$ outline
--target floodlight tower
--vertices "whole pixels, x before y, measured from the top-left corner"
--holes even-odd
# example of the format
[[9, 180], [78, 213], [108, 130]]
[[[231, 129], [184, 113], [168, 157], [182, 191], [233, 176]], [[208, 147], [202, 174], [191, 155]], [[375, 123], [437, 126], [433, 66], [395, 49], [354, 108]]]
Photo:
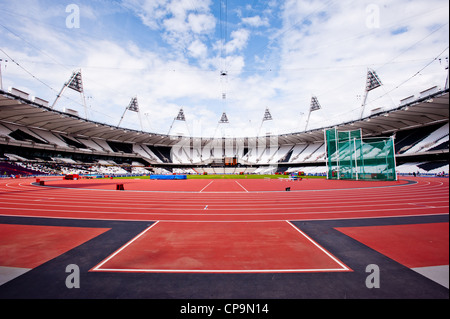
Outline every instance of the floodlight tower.
[[225, 112], [223, 112], [221, 117], [219, 121], [219, 124], [224, 124], [229, 123], [228, 117], [227, 116]]
[[139, 109], [137, 98], [137, 96], [136, 96], [132, 98], [128, 106], [126, 107], [124, 112], [118, 124], [118, 128], [119, 127], [124, 117], [127, 110], [138, 113], [138, 115], [140, 123], [141, 130], [143, 131], [143, 128], [142, 121]]
[[184, 112], [183, 107], [181, 107], [178, 113], [177, 117], [175, 117], [169, 129], [169, 131], [167, 135], [170, 135], [170, 133], [172, 129], [175, 122], [175, 121], [184, 122], [186, 126], [187, 131], [190, 137], [190, 134], [191, 136], [189, 129], [188, 125], [187, 125], [185, 116]]
[[[227, 95], [225, 87], [227, 82], [227, 77], [228, 73], [225, 71], [221, 71], [220, 74], [220, 76], [222, 84], [222, 96], [223, 112], [221, 117], [219, 121], [219, 125], [221, 123], [229, 123], [228, 117], [227, 116], [225, 110]], [[224, 84], [225, 81], [225, 86]]]
[[218, 122], [214, 132], [213, 137], [216, 137], [217, 131], [219, 131], [221, 135], [220, 136], [220, 137], [224, 137], [226, 134], [226, 129], [224, 126], [225, 124], [229, 124], [229, 120], [227, 115], [226, 112], [223, 112]]
[[86, 101], [83, 88], [82, 76], [81, 69], [80, 70], [74, 71], [70, 79], [65, 83], [60, 91], [57, 96], [51, 107], [53, 109], [56, 103], [59, 99], [65, 90], [67, 88], [71, 89], [80, 93], [84, 107], [85, 117], [87, 120], [87, 110]]
[[273, 118], [270, 112], [268, 107], [266, 107], [261, 123], [260, 127], [259, 128], [257, 136], [259, 136], [260, 133], [262, 128], [263, 124], [268, 121], [273, 121]]
[[361, 112], [360, 117], [362, 119], [369, 91], [370, 91], [382, 85], [382, 84], [378, 76], [374, 70], [368, 69], [366, 82], [365, 93], [363, 101], [361, 108]]
[[311, 113], [312, 112], [321, 109], [321, 107], [316, 96], [312, 96], [310, 104], [310, 107], [306, 123], [305, 127], [305, 131], [307, 130], [307, 126], [308, 126]]

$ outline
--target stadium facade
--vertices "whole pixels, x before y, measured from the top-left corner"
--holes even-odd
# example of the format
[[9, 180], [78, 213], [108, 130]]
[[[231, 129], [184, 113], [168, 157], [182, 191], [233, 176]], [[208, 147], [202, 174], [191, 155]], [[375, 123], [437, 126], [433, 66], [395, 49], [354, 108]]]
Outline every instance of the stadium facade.
[[[87, 170], [96, 165], [115, 166], [126, 172], [131, 172], [133, 167], [140, 167], [142, 173], [180, 172], [197, 173], [227, 173], [234, 174], [302, 171], [312, 174], [326, 174], [326, 147], [324, 132], [328, 127], [276, 135], [211, 138], [160, 134], [128, 129], [88, 120], [71, 111], [61, 112], [50, 107], [48, 102], [11, 87], [8, 91], [0, 90], [0, 156], [2, 160], [49, 165], [54, 164], [75, 169], [81, 167]], [[396, 163], [400, 173], [420, 172], [433, 174], [443, 172], [448, 173], [449, 129], [449, 90], [432, 87], [402, 100], [397, 107], [389, 110], [373, 109], [370, 115], [355, 121], [345, 122], [336, 126], [339, 131], [360, 130], [363, 138], [394, 137]]]

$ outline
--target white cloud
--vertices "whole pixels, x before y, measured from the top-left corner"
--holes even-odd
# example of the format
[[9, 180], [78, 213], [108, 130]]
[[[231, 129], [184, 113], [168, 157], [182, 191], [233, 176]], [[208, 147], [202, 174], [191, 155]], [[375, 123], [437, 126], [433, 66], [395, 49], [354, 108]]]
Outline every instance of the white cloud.
[[188, 17], [188, 24], [191, 31], [195, 34], [209, 33], [210, 32], [214, 29], [215, 25], [215, 20], [213, 16], [205, 14], [195, 14], [191, 13]]
[[265, 26], [269, 26], [269, 22], [268, 18], [261, 18], [259, 15], [251, 17], [243, 18], [242, 17], [242, 22], [252, 27], [258, 27]]
[[[404, 85], [397, 87], [430, 61], [448, 45], [448, 27], [444, 27], [438, 32], [432, 34], [438, 25], [447, 22], [438, 8], [447, 7], [438, 1], [429, 2], [423, 1], [408, 2], [402, 1], [385, 1], [378, 4], [380, 23], [378, 28], [372, 28], [366, 24], [367, 13], [365, 9], [368, 3], [333, 2], [331, 7], [324, 1], [286, 1], [283, 12], [284, 27], [279, 33], [281, 55], [278, 82], [282, 84], [282, 96], [286, 98], [290, 97], [292, 105], [296, 98], [304, 112], [308, 111], [311, 95], [318, 95], [323, 109], [312, 114], [310, 123], [318, 127], [359, 115], [359, 109], [362, 102], [358, 96], [363, 95], [365, 76], [368, 67], [375, 69], [384, 83], [383, 87], [369, 93], [367, 110], [377, 107], [394, 107], [400, 99], [410, 94], [413, 84], [419, 78], [413, 78]], [[394, 35], [392, 31], [403, 27], [405, 32]], [[440, 68], [437, 64], [430, 67], [427, 71]], [[293, 113], [289, 108], [285, 108], [285, 114]]]
[[198, 40], [198, 36], [210, 33], [214, 31], [216, 19], [211, 13], [209, 8], [212, 4], [210, 0], [124, 0], [124, 6], [129, 8], [139, 16], [144, 24], [153, 30], [159, 30], [163, 32], [163, 37], [167, 43], [176, 48], [183, 50], [193, 41]]
[[250, 35], [250, 31], [246, 29], [242, 28], [231, 32], [231, 39], [228, 43], [227, 42], [225, 47], [227, 55], [228, 54], [230, 54], [236, 51], [240, 51], [240, 50], [244, 49], [248, 42]]
[[[181, 105], [193, 126], [202, 125], [201, 134], [212, 135], [222, 112], [227, 111], [231, 130], [238, 135], [255, 134], [260, 126], [265, 107], [269, 107], [274, 120], [279, 132], [303, 131], [311, 96], [316, 95], [323, 108], [311, 114], [309, 128], [327, 125], [358, 115], [368, 66], [376, 70], [384, 85], [369, 94], [367, 109], [394, 105], [402, 98], [444, 81], [447, 73], [437, 60], [418, 75], [411, 77], [448, 46], [448, 4], [440, 0], [416, 0], [376, 1], [379, 11], [379, 28], [367, 26], [367, 6], [375, 2], [286, 0], [280, 8], [273, 0], [260, 11], [256, 1], [254, 7], [240, 5], [240, 13], [229, 8], [228, 43], [218, 38], [219, 17], [216, 2], [209, 0], [124, 0], [113, 8], [101, 8], [87, 2], [80, 2], [82, 28], [70, 31], [64, 26], [65, 5], [48, 6], [48, 0], [18, 2], [7, 0], [5, 9], [18, 14], [2, 16], [2, 22], [20, 37], [0, 27], [0, 40], [3, 49], [34, 75], [55, 90], [50, 90], [11, 62], [3, 74], [4, 85], [17, 87], [53, 102], [58, 91], [74, 69], [81, 67], [88, 103], [92, 108], [93, 119], [116, 125], [131, 97], [137, 95], [142, 113], [148, 113], [153, 130], [166, 134]], [[132, 114], [127, 114], [122, 125], [132, 128], [140, 128]], [[116, 14], [124, 24], [115, 26], [113, 20]], [[219, 76], [222, 70], [229, 71], [226, 78]], [[220, 98], [225, 91], [227, 99]]]
[[124, 0], [122, 2], [124, 6], [130, 9], [141, 18], [142, 22], [147, 26], [155, 30], [160, 28], [160, 22], [167, 14], [166, 4], [167, 5], [169, 1], [167, 0]]
[[192, 57], [197, 58], [202, 58], [206, 57], [207, 53], [207, 46], [200, 41], [198, 40], [196, 40], [192, 42], [188, 48], [189, 53]]
[[157, 30], [161, 32], [161, 37], [172, 49], [172, 53], [183, 59], [186, 51], [190, 58], [199, 59], [200, 65], [205, 65], [205, 59], [207, 58], [208, 48], [203, 42], [210, 35], [215, 31], [216, 20], [210, 10], [212, 3], [210, 0], [160, 0], [156, 1], [150, 0], [125, 0], [126, 5], [139, 15], [145, 25], [149, 27], [153, 30]]

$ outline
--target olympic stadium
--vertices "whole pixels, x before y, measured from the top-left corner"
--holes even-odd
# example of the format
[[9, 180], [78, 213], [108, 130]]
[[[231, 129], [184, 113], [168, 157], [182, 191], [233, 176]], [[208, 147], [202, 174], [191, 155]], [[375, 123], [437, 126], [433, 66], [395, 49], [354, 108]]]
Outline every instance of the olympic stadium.
[[[27, 93], [12, 88], [10, 93], [2, 90], [2, 158], [36, 167], [26, 174], [41, 174], [37, 168], [39, 164], [52, 172], [95, 174], [98, 170], [115, 175], [160, 173], [217, 174], [279, 173], [304, 171], [308, 174], [326, 174], [326, 160], [324, 128], [288, 134], [227, 138], [213, 138], [167, 135], [127, 129], [90, 121], [70, 113], [53, 110], [38, 98], [31, 100]], [[390, 111], [378, 111], [360, 120], [339, 124], [338, 129], [342, 131], [361, 130], [364, 137], [378, 137], [395, 136], [397, 170], [401, 174], [417, 173], [427, 175], [448, 173], [448, 88], [440, 90], [435, 86], [411, 96]], [[53, 170], [49, 167], [56, 164], [59, 168]]]
[[[356, 117], [348, 116], [336, 124], [312, 125], [310, 121], [323, 108], [320, 96], [311, 95], [306, 113], [306, 123], [286, 133], [274, 133], [266, 127], [278, 116], [276, 108], [262, 107], [256, 134], [221, 134], [229, 122], [229, 113], [223, 110], [214, 135], [197, 136], [188, 129], [183, 133], [177, 127], [187, 127], [188, 110], [180, 106], [168, 128], [169, 134], [143, 129], [140, 97], [131, 97], [116, 125], [89, 118], [86, 102], [88, 87], [82, 68], [73, 69], [51, 102], [28, 92], [18, 83], [0, 91], [0, 299], [165, 299], [181, 301], [169, 311], [174, 316], [203, 311], [202, 307], [184, 308], [185, 301], [212, 299], [218, 316], [233, 313], [279, 314], [283, 312], [273, 300], [312, 299], [448, 299], [449, 81], [445, 64], [439, 77], [446, 79], [409, 92], [389, 107], [365, 102], [388, 81], [368, 66], [366, 75], [354, 81], [364, 87]], [[74, 94], [82, 100], [80, 111], [65, 106], [64, 94]], [[219, 300], [272, 300], [240, 308]], [[122, 125], [125, 114], [139, 118], [140, 129]], [[8, 54], [7, 59], [18, 67], [23, 63]], [[221, 70], [218, 76], [223, 82], [230, 74]], [[440, 55], [429, 63], [442, 62]], [[222, 102], [229, 96], [223, 91]]]

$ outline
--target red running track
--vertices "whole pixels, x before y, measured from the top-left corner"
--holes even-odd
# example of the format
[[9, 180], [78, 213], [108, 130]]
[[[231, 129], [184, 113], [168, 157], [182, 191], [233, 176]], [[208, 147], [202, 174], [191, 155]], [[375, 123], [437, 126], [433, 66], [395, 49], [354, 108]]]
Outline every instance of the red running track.
[[[275, 180], [183, 180], [179, 181], [121, 180], [91, 180], [63, 181], [59, 178], [45, 180], [45, 186], [34, 185], [35, 179], [6, 179], [0, 181], [0, 215], [57, 218], [119, 220], [160, 221], [277, 221], [347, 219], [449, 214], [449, 180], [442, 178], [408, 178], [412, 183], [402, 180], [398, 182], [379, 182], [308, 180], [299, 181]], [[117, 183], [124, 184], [125, 191], [115, 191]], [[285, 191], [286, 187], [290, 187], [292, 191]]]

